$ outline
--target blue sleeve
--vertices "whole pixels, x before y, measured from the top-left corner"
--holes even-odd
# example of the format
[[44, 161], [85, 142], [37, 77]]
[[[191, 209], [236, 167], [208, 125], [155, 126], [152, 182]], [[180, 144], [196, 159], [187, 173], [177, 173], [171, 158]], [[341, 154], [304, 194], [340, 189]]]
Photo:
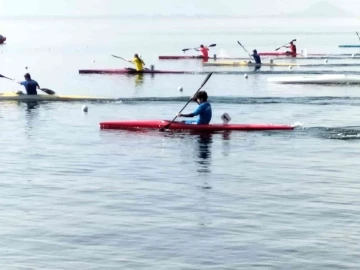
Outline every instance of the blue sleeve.
[[24, 86], [28, 83], [26, 81], [22, 81], [23, 82], [19, 82], [21, 83], [19, 84]]
[[204, 108], [204, 106], [203, 105], [201, 105], [199, 106], [198, 107], [193, 113], [195, 117], [196, 116], [203, 112]]

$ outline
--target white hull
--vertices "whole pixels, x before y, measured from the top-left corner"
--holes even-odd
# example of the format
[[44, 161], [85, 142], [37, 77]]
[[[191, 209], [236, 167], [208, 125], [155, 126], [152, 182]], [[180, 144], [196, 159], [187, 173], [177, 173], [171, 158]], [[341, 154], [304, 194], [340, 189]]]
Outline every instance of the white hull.
[[306, 76], [298, 76], [278, 77], [268, 78], [267, 80], [268, 82], [284, 84], [360, 84], [360, 76], [350, 75], [310, 75]]

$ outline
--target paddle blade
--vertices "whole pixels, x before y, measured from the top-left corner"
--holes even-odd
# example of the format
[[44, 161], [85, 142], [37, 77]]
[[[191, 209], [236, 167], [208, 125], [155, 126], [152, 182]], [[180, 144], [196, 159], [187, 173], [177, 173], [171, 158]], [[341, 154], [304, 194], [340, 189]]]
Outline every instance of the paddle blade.
[[185, 49], [182, 49], [183, 52], [190, 50], [189, 48]]
[[0, 75], [0, 79], [1, 77], [4, 78], [5, 78], [10, 80], [14, 80], [12, 79], [7, 77], [1, 74]]
[[46, 93], [50, 95], [55, 95], [55, 92], [53, 90], [45, 88], [43, 88], [39, 89]]
[[217, 44], [212, 44], [207, 47], [215, 47], [216, 45]]

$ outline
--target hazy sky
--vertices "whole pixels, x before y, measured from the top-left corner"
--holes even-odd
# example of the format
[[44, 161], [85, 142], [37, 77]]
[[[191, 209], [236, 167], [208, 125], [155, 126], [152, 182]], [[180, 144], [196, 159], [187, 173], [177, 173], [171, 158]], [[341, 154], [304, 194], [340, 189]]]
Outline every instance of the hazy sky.
[[[303, 10], [314, 4], [323, 1], [319, 0], [233, 0], [136, 0], [39, 0], [0, 0], [0, 16], [37, 15], [119, 15], [128, 14], [132, 15], [143, 14], [149, 15], [156, 14], [170, 15], [175, 14], [185, 14], [189, 15], [204, 14], [208, 15], [213, 14], [246, 15], [270, 15], [282, 12], [290, 12]], [[360, 13], [360, 0], [328, 0], [327, 2], [340, 6], [347, 11]]]

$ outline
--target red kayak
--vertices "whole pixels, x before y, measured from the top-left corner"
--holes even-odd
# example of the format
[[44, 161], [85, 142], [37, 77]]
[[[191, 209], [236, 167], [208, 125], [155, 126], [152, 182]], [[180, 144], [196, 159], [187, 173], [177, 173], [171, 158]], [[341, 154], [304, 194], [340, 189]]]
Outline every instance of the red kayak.
[[123, 69], [97, 69], [79, 70], [79, 73], [82, 74], [185, 74], [190, 72], [182, 71], [171, 71], [151, 70], [144, 70], [140, 72], [133, 70], [129, 70], [125, 68]]
[[[200, 56], [159, 56], [159, 59], [164, 60], [171, 60], [188, 59], [203, 59], [203, 56], [199, 55]], [[212, 59], [212, 57], [210, 58], [209, 56], [209, 59]]]
[[2, 44], [6, 41], [6, 37], [1, 36], [0, 39], [0, 44]]
[[[162, 60], [200, 60], [204, 59], [203, 56], [159, 56], [159, 59]], [[249, 58], [250, 57], [244, 58], [246, 57], [210, 57], [206, 60], [248, 60]]]
[[[173, 130], [179, 130], [202, 131], [250, 131], [273, 130], [293, 130], [294, 127], [287, 125], [258, 124], [211, 124], [207, 125], [187, 124], [179, 122], [173, 122], [168, 129]], [[171, 121], [165, 120], [131, 120], [127, 121], [120, 121], [100, 122], [100, 129], [121, 129], [125, 130], [144, 129], [158, 129], [162, 128], [172, 122]]]

